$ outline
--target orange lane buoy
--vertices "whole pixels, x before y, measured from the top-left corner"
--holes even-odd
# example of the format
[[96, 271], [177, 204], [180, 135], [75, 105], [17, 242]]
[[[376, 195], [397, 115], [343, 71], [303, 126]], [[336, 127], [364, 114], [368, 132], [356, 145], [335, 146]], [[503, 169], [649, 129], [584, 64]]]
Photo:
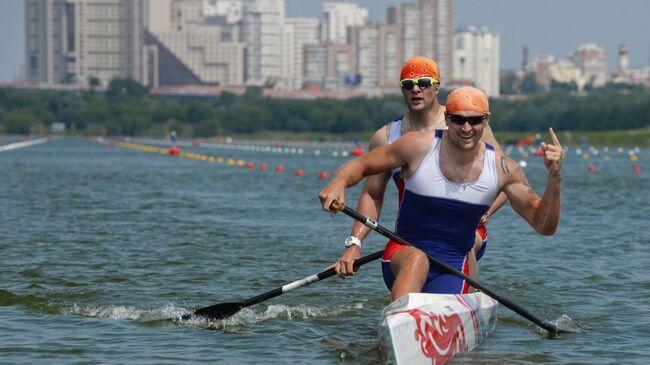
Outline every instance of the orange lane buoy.
[[180, 149], [178, 147], [174, 146], [173, 146], [169, 148], [169, 154], [173, 156], [177, 156], [180, 155]]
[[329, 177], [329, 173], [326, 171], [321, 171], [319, 175], [319, 178], [323, 180], [328, 179]]
[[360, 156], [364, 154], [366, 152], [363, 149], [359, 148], [355, 148], [350, 151], [350, 154], [354, 156]]
[[298, 169], [296, 170], [295, 171], [295, 176], [303, 176], [305, 172], [304, 171], [303, 169]]

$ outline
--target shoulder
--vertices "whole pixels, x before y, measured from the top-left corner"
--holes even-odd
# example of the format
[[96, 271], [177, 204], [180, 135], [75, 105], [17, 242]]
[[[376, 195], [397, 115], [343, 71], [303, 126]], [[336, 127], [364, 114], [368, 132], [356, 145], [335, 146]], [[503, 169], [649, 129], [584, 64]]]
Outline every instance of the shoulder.
[[407, 133], [401, 137], [390, 146], [394, 145], [396, 149], [404, 150], [406, 152], [410, 154], [411, 152], [417, 154], [430, 149], [434, 138], [436, 134], [436, 130], [430, 130], [426, 131], [413, 131]]
[[389, 122], [374, 132], [369, 142], [369, 150], [379, 146], [388, 145], [389, 143], [389, 134], [391, 126], [393, 122]]

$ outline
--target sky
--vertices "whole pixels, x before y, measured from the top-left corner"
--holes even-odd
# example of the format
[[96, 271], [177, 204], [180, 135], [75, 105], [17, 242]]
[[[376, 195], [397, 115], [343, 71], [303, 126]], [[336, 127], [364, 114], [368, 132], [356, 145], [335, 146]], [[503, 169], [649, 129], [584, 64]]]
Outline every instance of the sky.
[[[650, 1], [646, 0], [455, 0], [454, 15], [456, 26], [467, 25], [485, 26], [493, 32], [499, 33], [501, 41], [501, 70], [520, 68], [522, 61], [522, 47], [527, 46], [529, 50], [529, 60], [540, 54], [552, 54], [558, 59], [566, 57], [584, 43], [595, 43], [607, 49], [610, 71], [616, 70], [618, 46], [621, 42], [628, 45], [631, 68], [639, 68], [650, 65]], [[24, 29], [23, 0], [0, 0], [0, 81], [14, 81], [22, 75], [24, 59]], [[322, 17], [322, 0], [286, 0], [286, 16]], [[370, 21], [385, 21], [388, 6], [416, 1], [398, 0], [348, 0], [368, 9]]]

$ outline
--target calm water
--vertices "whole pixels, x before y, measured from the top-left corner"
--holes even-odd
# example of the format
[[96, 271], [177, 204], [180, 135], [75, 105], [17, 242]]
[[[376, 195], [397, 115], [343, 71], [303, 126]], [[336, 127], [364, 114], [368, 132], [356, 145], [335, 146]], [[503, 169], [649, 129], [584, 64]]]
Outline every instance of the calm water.
[[[326, 364], [379, 364], [377, 323], [389, 296], [383, 285], [378, 262], [366, 265], [354, 279], [331, 278], [243, 310], [229, 320], [209, 323], [200, 320], [177, 324], [162, 320], [210, 304], [242, 300], [320, 271], [338, 257], [353, 220], [342, 214], [332, 218], [322, 212], [316, 195], [325, 183], [317, 178], [320, 171], [333, 172], [347, 157], [332, 156], [331, 152], [295, 154], [193, 148], [198, 152], [271, 165], [267, 172], [113, 147], [80, 139], [64, 139], [0, 154], [0, 261], [0, 363], [126, 363], [149, 364], [205, 363]], [[564, 164], [563, 207], [560, 229], [554, 237], [540, 237], [506, 206], [489, 223], [489, 248], [481, 263], [481, 281], [537, 315], [552, 321], [561, 320], [583, 331], [551, 338], [503, 306], [499, 310], [500, 320], [493, 335], [476, 351], [458, 356], [452, 363], [520, 364], [557, 363], [575, 364], [648, 363], [650, 335], [650, 264], [648, 218], [650, 214], [650, 159], [648, 150], [641, 150], [638, 162], [612, 150], [609, 162], [601, 154], [587, 161], [571, 150]], [[538, 158], [528, 157], [527, 173], [534, 188], [540, 193], [545, 183], [545, 170]], [[391, 228], [395, 209], [395, 191], [391, 188], [380, 224]], [[366, 254], [382, 249], [386, 239], [374, 232], [363, 249]], [[287, 171], [278, 174], [272, 167], [283, 163]], [[598, 167], [595, 173], [586, 172], [589, 161]], [[306, 176], [295, 177], [293, 170], [303, 168]], [[354, 201], [359, 191], [350, 191], [348, 201]], [[643, 170], [638, 175], [631, 171], [636, 164]]]

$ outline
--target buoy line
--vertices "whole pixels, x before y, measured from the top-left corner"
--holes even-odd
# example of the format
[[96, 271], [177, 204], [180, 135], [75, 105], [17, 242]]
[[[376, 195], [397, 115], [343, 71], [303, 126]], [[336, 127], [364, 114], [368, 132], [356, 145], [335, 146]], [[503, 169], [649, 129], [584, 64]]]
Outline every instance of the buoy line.
[[[366, 151], [355, 147], [355, 145], [347, 143], [333, 143], [329, 144], [320, 142], [315, 142], [311, 144], [307, 142], [284, 142], [284, 146], [277, 143], [254, 143], [250, 141], [243, 142], [228, 142], [218, 143], [193, 140], [195, 141], [176, 141], [175, 145], [182, 147], [195, 147], [215, 149], [245, 151], [290, 154], [304, 154], [310, 151], [315, 156], [322, 155], [322, 149], [331, 150], [331, 156], [338, 157], [346, 157], [351, 154], [357, 156], [362, 155]], [[132, 138], [131, 140], [139, 143], [162, 146], [170, 146], [170, 141], [163, 139]]]
[[[100, 138], [95, 141], [106, 145], [135, 150], [143, 152], [147, 152], [193, 159], [203, 161], [215, 163], [224, 163], [229, 166], [245, 167], [249, 170], [254, 169], [255, 165], [253, 162], [247, 162], [242, 159], [236, 159], [232, 158], [226, 159], [223, 157], [190, 152], [183, 152], [175, 145], [168, 148], [163, 148], [154, 146], [110, 140], [106, 141]], [[321, 180], [325, 180], [329, 178], [329, 173], [326, 171], [320, 171], [317, 177]], [[305, 175], [305, 169], [298, 168], [294, 171], [294, 175], [299, 177]], [[276, 172], [285, 172], [285, 165], [278, 165], [274, 168]], [[260, 163], [259, 170], [269, 170], [269, 166], [265, 163]]]

